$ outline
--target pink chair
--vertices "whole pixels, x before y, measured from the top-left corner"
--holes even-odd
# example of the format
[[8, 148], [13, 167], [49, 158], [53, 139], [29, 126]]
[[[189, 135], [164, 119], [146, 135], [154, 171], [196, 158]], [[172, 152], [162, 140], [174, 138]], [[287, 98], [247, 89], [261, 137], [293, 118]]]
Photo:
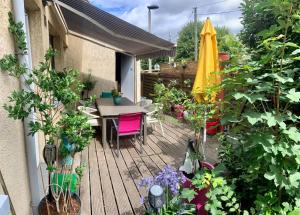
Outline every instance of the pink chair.
[[[142, 113], [132, 113], [130, 114], [121, 114], [118, 116], [118, 120], [113, 120], [113, 124], [111, 127], [111, 144], [112, 142], [113, 130], [117, 131], [116, 132], [117, 138], [117, 152], [116, 154], [118, 158], [119, 154], [119, 137], [122, 136], [127, 136], [134, 135], [136, 141], [136, 135], [142, 135]], [[141, 144], [141, 154], [142, 152], [142, 142]]]

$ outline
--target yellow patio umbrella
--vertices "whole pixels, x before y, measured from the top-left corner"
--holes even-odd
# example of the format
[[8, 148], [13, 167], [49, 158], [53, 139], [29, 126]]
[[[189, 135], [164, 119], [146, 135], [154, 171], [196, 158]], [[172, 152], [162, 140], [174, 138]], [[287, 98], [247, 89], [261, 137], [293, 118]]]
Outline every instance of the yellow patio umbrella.
[[[221, 78], [219, 72], [218, 52], [217, 45], [216, 32], [211, 21], [208, 17], [204, 24], [203, 28], [201, 32], [201, 39], [199, 53], [197, 69], [196, 75], [192, 91], [193, 96], [195, 97], [196, 101], [202, 103], [211, 102], [215, 102], [217, 93], [211, 91], [211, 89], [221, 84]], [[207, 114], [205, 110], [204, 117], [204, 121], [203, 140], [201, 145], [203, 154], [203, 159], [206, 160], [205, 152], [205, 148], [204, 146], [206, 142], [206, 126]], [[207, 96], [209, 93], [209, 97]]]
[[[208, 17], [201, 32], [201, 39], [199, 53], [197, 69], [196, 75], [192, 91], [193, 95], [198, 102], [202, 102], [208, 100], [207, 96], [207, 90], [215, 86], [219, 86], [221, 82], [221, 78], [218, 73], [219, 71], [218, 52], [217, 45], [216, 32], [211, 21]], [[216, 98], [216, 93], [211, 94], [211, 102], [214, 102]]]

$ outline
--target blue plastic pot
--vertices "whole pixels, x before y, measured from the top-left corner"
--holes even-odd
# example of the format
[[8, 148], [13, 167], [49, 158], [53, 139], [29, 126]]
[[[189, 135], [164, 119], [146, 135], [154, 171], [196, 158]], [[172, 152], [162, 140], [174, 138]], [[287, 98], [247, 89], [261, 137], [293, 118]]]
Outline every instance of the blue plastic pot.
[[70, 153], [67, 156], [63, 157], [62, 161], [61, 159], [61, 164], [64, 165], [71, 165], [73, 164], [73, 160], [72, 153], [73, 153], [75, 149], [75, 145], [72, 143], [70, 143], [67, 137], [68, 136], [62, 135], [62, 140], [64, 149], [65, 149]]

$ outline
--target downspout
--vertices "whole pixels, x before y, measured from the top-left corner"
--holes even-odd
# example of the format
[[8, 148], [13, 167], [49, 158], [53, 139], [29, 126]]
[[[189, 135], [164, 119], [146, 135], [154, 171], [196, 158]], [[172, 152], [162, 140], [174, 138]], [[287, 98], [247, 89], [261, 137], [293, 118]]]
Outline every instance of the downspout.
[[[36, 136], [28, 135], [30, 130], [29, 125], [30, 119], [36, 118], [33, 110], [28, 117], [24, 119], [23, 123], [24, 129], [24, 134], [26, 149], [27, 159], [27, 163], [29, 179], [31, 196], [31, 203], [33, 214], [36, 215], [38, 214], [38, 205], [41, 199], [41, 195], [39, 183], [40, 174], [39, 173], [39, 163], [38, 144]], [[26, 28], [26, 17], [25, 13], [24, 0], [12, 0], [13, 4], [13, 12], [16, 22], [20, 22], [23, 23], [23, 30], [26, 36], [27, 48], [29, 48], [29, 33]], [[29, 49], [24, 53], [18, 53], [18, 57], [19, 63], [25, 65], [31, 72], [32, 68], [29, 56]], [[31, 91], [30, 87], [25, 84], [24, 78], [21, 78], [20, 81], [21, 88], [27, 91]]]

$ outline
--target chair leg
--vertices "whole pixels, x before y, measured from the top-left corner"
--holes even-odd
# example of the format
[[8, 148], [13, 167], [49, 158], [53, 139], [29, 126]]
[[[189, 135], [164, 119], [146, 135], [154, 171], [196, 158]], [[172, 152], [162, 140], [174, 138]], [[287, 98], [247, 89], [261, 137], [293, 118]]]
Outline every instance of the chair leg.
[[161, 131], [164, 138], [164, 132], [163, 127], [161, 121], [159, 121], [161, 129]]
[[119, 150], [120, 152], [119, 145], [119, 135], [117, 133], [117, 157], [119, 157]]
[[155, 132], [156, 130], [156, 123], [152, 123], [154, 127]]
[[[143, 154], [143, 147], [142, 147], [144, 141], [144, 137], [143, 139], [143, 142], [141, 140], [140, 142], [140, 153]], [[141, 137], [142, 135], [141, 133], [140, 136], [140, 140], [141, 138], [142, 139]]]
[[112, 132], [113, 134], [113, 129], [111, 125], [111, 128], [110, 139], [110, 143], [111, 147], [113, 144], [112, 139], [113, 135]]

